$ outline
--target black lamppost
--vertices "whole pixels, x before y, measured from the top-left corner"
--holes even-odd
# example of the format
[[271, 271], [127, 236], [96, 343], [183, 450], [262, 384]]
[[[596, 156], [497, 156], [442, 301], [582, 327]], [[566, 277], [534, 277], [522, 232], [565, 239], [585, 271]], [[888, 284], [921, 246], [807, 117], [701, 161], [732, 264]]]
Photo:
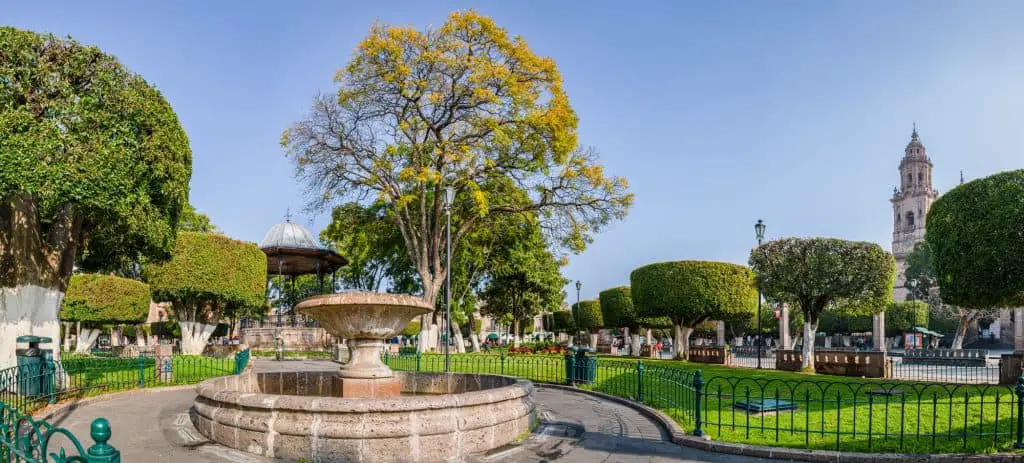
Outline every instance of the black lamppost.
[[578, 345], [580, 338], [579, 334], [580, 332], [578, 325], [578, 305], [580, 302], [580, 293], [582, 285], [578, 279], [575, 283], [575, 286], [577, 294], [577, 302], [573, 308], [573, 317], [574, 315], [573, 323], [576, 330], [575, 335], [574, 335]]
[[450, 372], [450, 345], [453, 331], [451, 327], [451, 243], [450, 227], [451, 209], [454, 200], [455, 192], [453, 188], [449, 186], [444, 188], [444, 207], [446, 214], [446, 304], [445, 325], [446, 325], [444, 345], [445, 359], [445, 373]]
[[[757, 339], [757, 362], [756, 367], [761, 370], [762, 342], [762, 323], [761, 319], [762, 307], [762, 298], [760, 286], [758, 284], [758, 298], [757, 321], [757, 330], [758, 334]], [[762, 219], [758, 219], [754, 227], [759, 248], [761, 247], [766, 227]]]

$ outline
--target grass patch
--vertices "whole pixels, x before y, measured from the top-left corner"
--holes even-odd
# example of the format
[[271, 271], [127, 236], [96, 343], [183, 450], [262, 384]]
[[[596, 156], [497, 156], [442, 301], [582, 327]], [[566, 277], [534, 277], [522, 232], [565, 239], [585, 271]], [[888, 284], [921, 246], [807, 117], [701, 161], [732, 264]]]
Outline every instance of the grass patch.
[[[988, 385], [949, 385], [892, 380], [856, 378], [697, 364], [674, 360], [638, 360], [618, 357], [598, 357], [594, 382], [577, 386], [645, 403], [668, 414], [689, 432], [696, 426], [697, 396], [694, 389], [695, 371], [701, 370], [703, 383], [700, 410], [703, 430], [716, 440], [762, 445], [864, 452], [941, 453], [983, 453], [1011, 450], [1014, 442], [1017, 399], [1011, 387]], [[543, 355], [453, 354], [450, 369], [455, 372], [510, 375], [539, 382], [566, 384], [566, 367], [564, 357]], [[444, 356], [435, 354], [388, 356], [388, 363], [396, 370], [439, 372], [444, 370]], [[749, 413], [734, 406], [739, 402], [762, 401], [772, 399], [796, 403], [797, 410], [765, 413]]]

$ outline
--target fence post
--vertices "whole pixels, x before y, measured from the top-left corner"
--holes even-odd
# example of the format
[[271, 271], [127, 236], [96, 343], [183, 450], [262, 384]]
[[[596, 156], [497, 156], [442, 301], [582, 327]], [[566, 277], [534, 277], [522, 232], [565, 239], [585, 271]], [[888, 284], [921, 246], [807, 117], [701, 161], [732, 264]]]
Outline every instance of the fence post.
[[504, 351], [500, 351], [501, 370], [500, 374], [504, 376], [505, 366], [505, 353]]
[[693, 382], [693, 386], [695, 395], [695, 427], [693, 432], [693, 436], [698, 437], [703, 437], [705, 434], [702, 428], [702, 399], [704, 382], [702, 376], [701, 370], [696, 370]]
[[1024, 376], [1020, 376], [1018, 379], [1018, 383], [1015, 389], [1015, 392], [1017, 396], [1017, 418], [1016, 441], [1014, 445], [1014, 449], [1024, 449]]
[[145, 374], [144, 355], [140, 352], [137, 360], [138, 380], [138, 388], [144, 388], [145, 386], [144, 376]]
[[86, 461], [89, 463], [120, 463], [120, 451], [113, 447], [107, 443], [111, 436], [111, 431], [109, 422], [104, 418], [98, 418], [91, 423], [90, 434], [95, 444], [87, 450]]
[[47, 355], [44, 361], [45, 377], [47, 390], [45, 391], [48, 395], [48, 404], [55, 404], [56, 400], [56, 394], [57, 392], [55, 387], [56, 383], [55, 379], [56, 369], [52, 356]]
[[416, 370], [417, 372], [421, 371], [421, 360], [422, 356], [421, 352], [417, 351], [416, 356]]
[[637, 362], [637, 402], [643, 402], [644, 398], [643, 383], [643, 366], [642, 361], [638, 359]]

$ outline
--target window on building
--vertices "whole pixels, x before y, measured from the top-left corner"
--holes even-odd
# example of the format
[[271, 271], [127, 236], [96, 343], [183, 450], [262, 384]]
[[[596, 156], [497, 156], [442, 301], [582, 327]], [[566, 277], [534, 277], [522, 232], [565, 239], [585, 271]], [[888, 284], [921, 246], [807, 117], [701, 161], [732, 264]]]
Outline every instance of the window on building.
[[918, 172], [918, 181], [919, 183], [923, 183], [923, 173]]
[[913, 227], [915, 218], [913, 212], [907, 212], [906, 217], [906, 225], [909, 227]]
[[907, 176], [907, 185], [912, 184], [912, 174], [908, 173]]

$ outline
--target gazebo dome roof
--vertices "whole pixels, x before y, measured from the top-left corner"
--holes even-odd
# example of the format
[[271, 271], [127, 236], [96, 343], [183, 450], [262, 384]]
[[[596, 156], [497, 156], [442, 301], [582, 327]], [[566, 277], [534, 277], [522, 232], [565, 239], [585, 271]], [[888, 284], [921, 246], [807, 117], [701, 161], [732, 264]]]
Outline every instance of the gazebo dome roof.
[[271, 227], [259, 244], [260, 248], [265, 250], [270, 249], [283, 248], [313, 250], [320, 250], [324, 247], [317, 241], [309, 230], [301, 225], [287, 220]]
[[309, 274], [316, 274], [320, 275], [332, 272], [348, 263], [347, 259], [336, 252], [320, 244], [308, 229], [299, 224], [287, 220], [271, 227], [259, 244], [259, 248], [267, 255], [268, 274], [294, 276]]

